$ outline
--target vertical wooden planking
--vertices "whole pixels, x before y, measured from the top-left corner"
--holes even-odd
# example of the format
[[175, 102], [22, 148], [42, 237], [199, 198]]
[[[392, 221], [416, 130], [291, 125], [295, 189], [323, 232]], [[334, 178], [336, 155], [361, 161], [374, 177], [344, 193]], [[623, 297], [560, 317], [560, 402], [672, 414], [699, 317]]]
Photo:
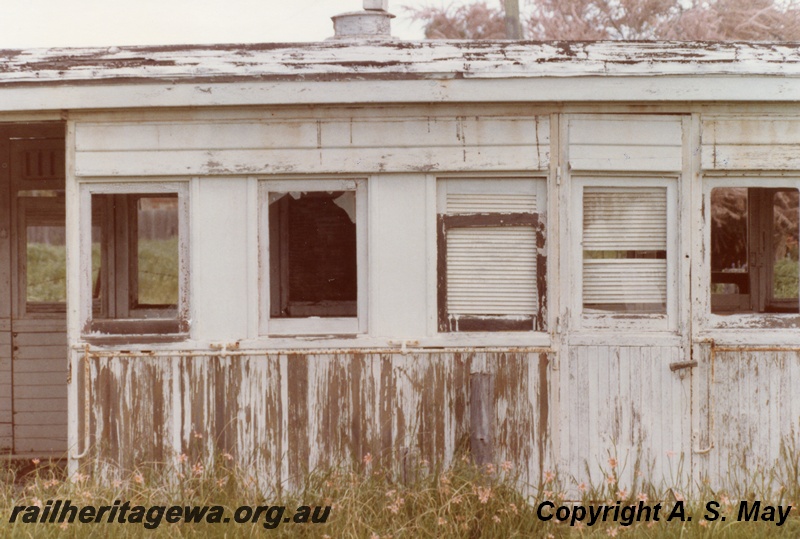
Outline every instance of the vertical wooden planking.
[[393, 438], [395, 434], [395, 423], [396, 399], [395, 380], [392, 357], [387, 353], [380, 356], [380, 382], [378, 398], [379, 408], [380, 450], [375, 453], [377, 465], [385, 469], [391, 469], [394, 462], [393, 453]]
[[95, 470], [107, 469], [109, 464], [125, 473], [154, 466], [156, 471], [182, 465], [186, 474], [197, 462], [209, 466], [219, 457], [233, 458], [265, 492], [275, 492], [280, 483], [295, 488], [304, 474], [314, 468], [352, 463], [360, 466], [366, 453], [373, 455], [373, 465], [393, 466], [407, 478], [426, 462], [431, 467], [449, 462], [469, 431], [468, 397], [471, 362], [485, 364], [493, 377], [496, 462], [512, 461], [524, 482], [538, 481], [550, 429], [547, 358], [537, 354], [513, 352], [438, 353], [408, 354], [321, 353], [216, 356], [194, 355], [92, 357], [90, 361], [91, 413], [89, 426], [100, 460], [95, 463]]
[[[286, 360], [291, 363], [287, 371], [287, 392], [288, 415], [287, 436], [288, 444], [284, 458], [288, 459], [289, 485], [299, 485], [306, 474], [310, 463], [310, 445], [319, 443], [314, 434], [315, 430], [309, 428], [312, 419], [317, 417], [319, 402], [313, 402], [310, 393], [310, 387], [321, 389], [328, 387], [324, 383], [310, 386], [309, 381], [311, 365], [314, 359], [304, 355], [294, 355]], [[332, 412], [339, 411], [335, 408], [326, 410]]]
[[584, 361], [583, 348], [575, 347], [569, 347], [569, 368], [570, 376], [568, 382], [563, 389], [569, 388], [564, 396], [569, 395], [577, 405], [568, 409], [577, 411], [578, 415], [562, 418], [562, 422], [570, 426], [570, 438], [565, 445], [570, 451], [569, 465], [572, 472], [576, 466], [580, 469], [575, 471], [586, 481], [590, 481], [591, 477], [585, 477], [580, 456], [589, 452], [589, 440], [595, 419], [591, 415], [592, 410], [586, 397], [589, 393], [589, 374], [591, 365], [591, 361]]
[[595, 457], [598, 445], [598, 438], [601, 432], [599, 427], [600, 417], [599, 418], [600, 408], [606, 409], [606, 403], [602, 407], [593, 405], [599, 401], [598, 387], [600, 370], [599, 365], [598, 346], [588, 346], [575, 350], [580, 350], [578, 357], [581, 362], [585, 361], [588, 366], [584, 389], [582, 398], [586, 399], [589, 410], [589, 419], [586, 431], [574, 441], [579, 443], [583, 448], [577, 457], [581, 460], [572, 464], [581, 466], [588, 465], [589, 471], [588, 482], [595, 483], [603, 479], [597, 474]]
[[623, 451], [621, 457], [626, 466], [621, 471], [621, 480], [624, 485], [633, 485], [634, 468], [638, 453], [637, 441], [633, 435], [634, 416], [632, 412], [637, 400], [637, 385], [631, 382], [631, 370], [636, 348], [632, 347], [622, 347], [615, 350], [615, 361], [618, 365], [619, 372], [618, 379], [618, 405], [619, 411], [617, 416], [619, 421], [618, 434], [618, 448]]

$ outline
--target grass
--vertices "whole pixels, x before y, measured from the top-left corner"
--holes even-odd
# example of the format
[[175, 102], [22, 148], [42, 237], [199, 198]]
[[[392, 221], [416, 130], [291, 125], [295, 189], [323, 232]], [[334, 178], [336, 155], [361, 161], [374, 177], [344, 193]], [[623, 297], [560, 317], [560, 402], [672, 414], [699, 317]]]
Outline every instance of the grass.
[[178, 240], [177, 236], [173, 238], [161, 240], [141, 240], [138, 244], [138, 265], [139, 273], [138, 277], [139, 303], [145, 305], [176, 305], [178, 301]]
[[[318, 471], [307, 476], [295, 495], [265, 496], [257, 490], [257, 480], [232, 464], [233, 458], [225, 454], [210, 467], [179, 456], [177, 468], [170, 471], [172, 481], [144, 468], [102, 483], [80, 472], [68, 478], [60, 467], [40, 462], [25, 476], [8, 464], [0, 470], [6, 479], [0, 492], [0, 537], [172, 537], [308, 537], [388, 539], [406, 538], [625, 537], [701, 537], [740, 538], [749, 537], [797, 537], [800, 533], [798, 509], [781, 528], [769, 522], [735, 522], [737, 501], [703, 487], [693, 500], [686, 501], [686, 513], [693, 521], [665, 520], [681, 495], [672, 487], [659, 491], [644, 481], [629, 492], [619, 490], [617, 463], [611, 458], [602, 473], [611, 479], [600, 485], [570, 485], [582, 494], [581, 504], [636, 504], [641, 500], [650, 506], [662, 500], [661, 522], [639, 522], [626, 527], [616, 522], [572, 525], [538, 519], [537, 504], [546, 499], [560, 506], [566, 482], [546, 470], [542, 484], [532, 489], [535, 495], [527, 498], [520, 493], [518, 480], [511, 463], [479, 468], [471, 464], [466, 456], [458, 458], [445, 470], [432, 470], [424, 463], [410, 481], [402, 482], [372, 467], [370, 455], [353, 467]], [[239, 505], [285, 505], [289, 516], [298, 506], [332, 507], [325, 523], [280, 523], [273, 529], [265, 529], [266, 518], [248, 524], [220, 523], [169, 524], [162, 521], [156, 529], [146, 529], [142, 524], [43, 524], [7, 523], [14, 505], [45, 505], [47, 500], [69, 499], [73, 505], [113, 505], [115, 500], [130, 501], [132, 505], [221, 505], [230, 517]], [[703, 520], [708, 500], [719, 500], [721, 513], [729, 516], [726, 522]], [[776, 502], [792, 503], [783, 497]]]
[[798, 278], [800, 274], [798, 272], [798, 262], [790, 258], [786, 257], [776, 261], [774, 267], [774, 297], [778, 299], [789, 299], [798, 297]]
[[[142, 240], [138, 245], [139, 263], [139, 303], [146, 305], [172, 305], [178, 302], [178, 238], [161, 240]], [[62, 245], [52, 245], [44, 243], [29, 243], [27, 247], [27, 301], [32, 302], [66, 302], [66, 247]], [[100, 243], [94, 243], [92, 247], [92, 276], [95, 283], [100, 267]]]

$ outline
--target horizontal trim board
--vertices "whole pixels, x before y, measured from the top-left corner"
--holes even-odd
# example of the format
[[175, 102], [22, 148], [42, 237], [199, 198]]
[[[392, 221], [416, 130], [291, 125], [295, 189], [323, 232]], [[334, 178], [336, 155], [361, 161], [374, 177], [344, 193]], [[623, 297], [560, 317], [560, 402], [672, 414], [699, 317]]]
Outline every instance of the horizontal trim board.
[[782, 118], [771, 116], [748, 116], [736, 118], [722, 118], [706, 117], [701, 120], [702, 145], [771, 145], [775, 144], [790, 145], [800, 144], [800, 117], [792, 118]]
[[572, 170], [612, 171], [680, 171], [682, 166], [682, 147], [664, 146], [642, 146], [624, 145], [620, 146], [582, 145], [574, 145], [569, 147], [569, 163]]
[[788, 77], [727, 75], [650, 75], [646, 76], [587, 76], [536, 78], [518, 78], [390, 81], [374, 80], [368, 81], [296, 82], [292, 81], [229, 83], [130, 83], [45, 86], [33, 85], [0, 88], [0, 111], [30, 111], [85, 110], [103, 108], [136, 109], [156, 107], [341, 104], [429, 103], [480, 103], [515, 102], [519, 103], [610, 102], [620, 103], [651, 102], [785, 102], [800, 101], [800, 84]]
[[322, 173], [420, 172], [443, 171], [538, 171], [547, 167], [547, 154], [543, 153], [540, 160], [531, 146], [514, 147], [472, 147], [392, 149], [388, 148], [355, 150], [351, 149], [249, 150], [205, 151], [193, 150], [189, 151], [81, 152], [75, 156], [76, 176], [101, 176], [254, 174]]
[[703, 169], [710, 170], [795, 170], [800, 169], [800, 145], [773, 144], [769, 145], [703, 145], [701, 152], [701, 165]]
[[76, 123], [76, 149], [78, 153], [86, 151], [196, 150], [295, 149], [385, 148], [505, 146], [549, 146], [549, 117], [518, 117], [474, 116], [454, 117], [428, 116], [403, 118], [363, 118], [312, 120], [293, 120], [217, 122], [205, 121], [174, 122]]
[[597, 119], [579, 118], [569, 118], [569, 126], [568, 143], [572, 146], [601, 146], [605, 147], [624, 146], [644, 146], [681, 147], [682, 141], [682, 117], [677, 115], [660, 117], [628, 115], [621, 115], [617, 118], [601, 118]]

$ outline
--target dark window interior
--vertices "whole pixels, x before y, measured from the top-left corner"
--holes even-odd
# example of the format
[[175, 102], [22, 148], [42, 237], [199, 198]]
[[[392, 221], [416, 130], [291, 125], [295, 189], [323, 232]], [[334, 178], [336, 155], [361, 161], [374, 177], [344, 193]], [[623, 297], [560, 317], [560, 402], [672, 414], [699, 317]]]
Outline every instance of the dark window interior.
[[798, 215], [798, 190], [770, 188], [714, 188], [711, 195], [711, 311], [718, 314], [757, 312], [762, 313], [798, 313]]
[[269, 206], [270, 248], [270, 293], [271, 301], [270, 316], [275, 318], [320, 317], [355, 317], [357, 313], [357, 272], [355, 206], [355, 191], [336, 191], [332, 192], [311, 192], [271, 193]]

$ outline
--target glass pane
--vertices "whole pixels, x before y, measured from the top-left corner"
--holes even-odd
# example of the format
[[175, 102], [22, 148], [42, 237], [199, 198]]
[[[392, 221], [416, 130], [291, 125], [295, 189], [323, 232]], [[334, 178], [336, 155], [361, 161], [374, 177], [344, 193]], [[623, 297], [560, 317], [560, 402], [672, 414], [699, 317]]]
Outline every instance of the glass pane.
[[798, 190], [755, 187], [746, 188], [714, 188], [711, 194], [711, 311], [717, 314], [756, 312], [798, 313]]
[[178, 200], [176, 196], [143, 196], [137, 200], [137, 269], [137, 297], [139, 306], [176, 306], [178, 301]]
[[355, 193], [351, 191], [313, 192], [270, 193], [270, 216], [271, 316], [276, 317], [352, 317], [357, 315], [356, 227], [355, 218]]
[[49, 226], [28, 226], [26, 251], [27, 263], [27, 273], [26, 294], [28, 303], [58, 302], [66, 302], [66, 257], [65, 234], [64, 226]]

